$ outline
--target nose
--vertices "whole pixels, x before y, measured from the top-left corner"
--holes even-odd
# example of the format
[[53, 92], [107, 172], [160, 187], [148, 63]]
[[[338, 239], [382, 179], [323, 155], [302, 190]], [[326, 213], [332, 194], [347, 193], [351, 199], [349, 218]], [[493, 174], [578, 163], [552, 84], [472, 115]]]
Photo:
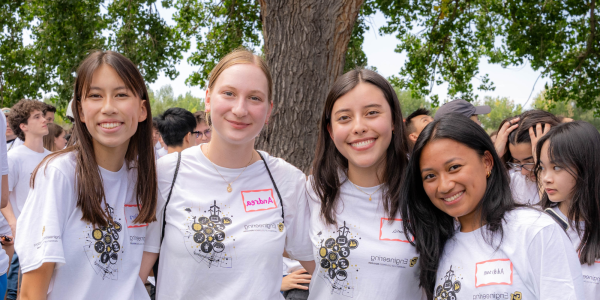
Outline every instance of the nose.
[[542, 178], [542, 182], [548, 184], [553, 182], [552, 176], [546, 170], [542, 170], [541, 173]]
[[438, 192], [442, 194], [446, 194], [450, 192], [455, 186], [455, 182], [449, 178], [450, 177], [444, 174], [439, 174]]
[[247, 115], [248, 111], [246, 107], [246, 102], [244, 98], [243, 97], [239, 97], [235, 102], [234, 106], [232, 108], [232, 112], [235, 116], [239, 118], [243, 117]]
[[354, 126], [353, 130], [354, 134], [361, 135], [367, 132], [368, 131], [368, 127], [366, 126], [365, 121], [362, 117], [358, 116], [359, 117], [355, 117]]
[[115, 98], [114, 100], [113, 96], [108, 96], [104, 98], [102, 105], [101, 113], [109, 115], [112, 114], [116, 113], [117, 111], [116, 107], [114, 106], [115, 102], [114, 104]]

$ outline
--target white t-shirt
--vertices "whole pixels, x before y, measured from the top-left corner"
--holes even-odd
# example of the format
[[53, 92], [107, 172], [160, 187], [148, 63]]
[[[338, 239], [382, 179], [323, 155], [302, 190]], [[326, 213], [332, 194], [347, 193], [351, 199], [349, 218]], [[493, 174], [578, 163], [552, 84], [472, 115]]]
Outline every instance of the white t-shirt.
[[149, 296], [139, 275], [147, 225], [132, 222], [139, 213], [135, 198], [136, 171], [125, 166], [116, 173], [100, 168], [108, 209], [115, 222], [112, 226], [96, 228], [88, 222], [81, 220], [82, 212], [77, 206], [75, 178], [76, 159], [74, 151], [55, 158], [44, 168], [37, 173], [34, 189], [30, 193], [21, 216], [17, 222], [16, 251], [19, 255], [22, 272], [26, 273], [39, 268], [44, 262], [52, 262], [56, 264], [49, 287], [48, 300], [89, 299], [109, 299], [148, 300]]
[[156, 159], [158, 159], [168, 154], [168, 150], [164, 149], [160, 143], [161, 142], [157, 142], [154, 146], [155, 154]]
[[[438, 269], [434, 299], [470, 299], [551, 300], [583, 299], [583, 288], [581, 268], [575, 252], [568, 237], [562, 229], [550, 216], [531, 208], [520, 208], [507, 213], [503, 225], [504, 234], [503, 239], [497, 250], [484, 241], [481, 230], [486, 230], [486, 226], [467, 233], [459, 232], [446, 243]], [[500, 238], [498, 234], [495, 238], [496, 247]]]
[[295, 260], [285, 257], [283, 257], [283, 276], [289, 275], [290, 273], [294, 272], [303, 268], [299, 261]]
[[311, 248], [316, 265], [311, 281], [309, 299], [391, 299], [420, 299], [425, 296], [423, 289], [419, 288], [419, 278], [418, 255], [414, 247], [406, 239], [399, 213], [395, 216], [395, 221], [390, 224], [384, 212], [382, 201], [382, 190], [375, 192], [379, 187], [359, 188], [372, 196], [373, 201], [368, 201], [368, 196], [356, 189], [348, 179], [341, 185], [338, 205], [336, 211], [337, 226], [326, 226], [320, 215], [320, 201], [312, 189], [312, 176], [307, 183], [307, 196], [311, 214], [310, 227]]
[[7, 147], [7, 151], [9, 151], [15, 149], [15, 148], [24, 144], [24, 141], [17, 137], [12, 142], [8, 143], [6, 143]]
[[[8, 163], [7, 158], [7, 149], [3, 147], [0, 147], [0, 177], [4, 175], [8, 175], [9, 171]], [[4, 250], [0, 246], [0, 276], [4, 275], [7, 271], [8, 266], [9, 264], [8, 257]], [[0, 213], [0, 235], [13, 235], [8, 224], [2, 215]], [[0, 133], [6, 133], [6, 119], [3, 113], [0, 113]], [[0, 145], [7, 143], [5, 134], [0, 134]], [[0, 181], [0, 195], [1, 193], [1, 183]], [[7, 232], [6, 227], [9, 227]]]
[[519, 171], [510, 170], [509, 172], [511, 181], [510, 186], [515, 202], [522, 204], [535, 205], [539, 203], [540, 201], [538, 190], [536, 183], [529, 180]]
[[[158, 275], [156, 300], [175, 299], [255, 299], [267, 300], [284, 299], [280, 293], [281, 281], [282, 255], [285, 248], [290, 257], [302, 261], [312, 260], [312, 254], [303, 246], [308, 242], [308, 210], [301, 198], [306, 178], [302, 172], [282, 159], [272, 157], [264, 152], [260, 152], [267, 162], [282, 197], [280, 201], [262, 160], [252, 163], [242, 174], [242, 169], [231, 169], [215, 166], [203, 155], [200, 145], [183, 150], [178, 176], [167, 209], [165, 235], [161, 249], [160, 244], [163, 210], [172, 182], [177, 160], [177, 153], [172, 153], [160, 159], [157, 168], [159, 192], [157, 210], [157, 222], [153, 222], [148, 229], [145, 251], [161, 253]], [[229, 181], [241, 176], [231, 185], [232, 193], [227, 192], [227, 184], [216, 171], [215, 167]], [[285, 217], [284, 224], [282, 218], [281, 202], [283, 202]]]
[[[585, 292], [585, 300], [596, 300], [600, 299], [600, 258], [595, 261], [595, 262], [592, 266], [585, 264], [581, 265], [583, 276], [583, 280]], [[576, 250], [581, 242], [581, 239], [573, 226], [575, 224], [571, 222], [572, 224], [567, 231], [567, 234]], [[557, 206], [552, 209], [560, 215], [563, 220], [567, 221], [568, 219], [559, 209]], [[580, 222], [581, 229], [584, 229], [585, 222]]]
[[26, 145], [21, 145], [14, 149], [8, 153], [9, 173], [9, 188], [10, 194], [9, 199], [12, 206], [15, 217], [18, 219], [25, 204], [30, 188], [30, 181], [32, 173], [41, 161], [51, 152], [45, 149], [43, 153], [39, 153], [30, 149]]

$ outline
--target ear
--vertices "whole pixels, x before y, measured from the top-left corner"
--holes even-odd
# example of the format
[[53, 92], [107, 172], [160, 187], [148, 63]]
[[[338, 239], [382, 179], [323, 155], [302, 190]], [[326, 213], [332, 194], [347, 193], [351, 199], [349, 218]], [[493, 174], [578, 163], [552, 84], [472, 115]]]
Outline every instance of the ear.
[[79, 114], [80, 120], [83, 123], [85, 123], [85, 117], [82, 108], [82, 102], [80, 101], [75, 101], [74, 103], [77, 109]]
[[192, 134], [193, 133], [189, 132], [184, 136], [183, 141], [183, 143], [184, 145], [193, 146], [192, 141]]
[[210, 112], [210, 89], [208, 89], [206, 90], [205, 101], [205, 112]]
[[140, 113], [138, 117], [138, 122], [142, 122], [146, 120], [148, 115], [148, 110], [147, 112], [146, 104], [145, 106], [147, 100], [141, 100], [140, 103]]
[[493, 157], [490, 151], [485, 151], [485, 152], [482, 158], [482, 161], [485, 167], [485, 170], [486, 174], [492, 170], [494, 165]]
[[410, 134], [409, 135], [409, 140], [413, 142], [413, 143], [417, 143], [416, 142], [418, 138], [418, 135], [414, 134], [416, 133], [412, 133]]
[[271, 101], [269, 105], [268, 111], [265, 122], [268, 122], [270, 118], [272, 111], [273, 107], [273, 103]]
[[18, 125], [20, 126], [18, 127], [22, 130], [20, 131], [26, 132], [28, 128], [27, 124], [23, 123], [22, 123]]
[[328, 124], [327, 127], [327, 129], [331, 139], [333, 140], [333, 136], [331, 124]]

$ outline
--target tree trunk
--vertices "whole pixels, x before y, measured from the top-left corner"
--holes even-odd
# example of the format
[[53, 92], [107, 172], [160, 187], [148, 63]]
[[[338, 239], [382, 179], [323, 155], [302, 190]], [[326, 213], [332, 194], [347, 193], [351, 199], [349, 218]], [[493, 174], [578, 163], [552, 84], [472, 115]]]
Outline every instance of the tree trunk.
[[274, 83], [273, 96], [273, 114], [257, 140], [256, 147], [284, 159], [305, 172], [309, 173], [316, 146], [318, 126], [326, 96], [334, 82], [343, 71], [348, 43], [363, 0], [260, 0], [265, 48], [265, 56], [272, 73]]

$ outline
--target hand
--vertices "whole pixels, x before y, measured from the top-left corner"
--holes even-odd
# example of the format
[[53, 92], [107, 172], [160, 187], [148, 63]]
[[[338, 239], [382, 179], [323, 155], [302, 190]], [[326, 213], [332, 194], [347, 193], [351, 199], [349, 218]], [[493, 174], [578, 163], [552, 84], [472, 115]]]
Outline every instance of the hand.
[[[12, 245], [14, 244], [14, 240], [13, 236], [1, 236], [0, 238], [0, 242], [2, 245], [3, 246], [7, 246]], [[11, 241], [6, 241], [6, 238], [9, 238], [10, 240]]]
[[311, 275], [304, 273], [308, 272], [304, 269], [300, 269], [293, 272], [286, 276], [282, 280], [281, 291], [287, 291], [293, 289], [309, 290], [307, 286], [300, 285], [300, 283], [306, 283], [306, 284], [310, 283]]
[[9, 223], [10, 229], [11, 227], [13, 241], [14, 241], [14, 237], [16, 237], [16, 222], [14, 223]]
[[506, 149], [509, 134], [517, 128], [518, 128], [518, 121], [521, 119], [517, 117], [509, 121], [504, 123], [498, 132], [496, 140], [494, 144], [497, 153], [499, 157], [503, 157], [507, 150]]
[[546, 123], [543, 125], [545, 125], [543, 129], [542, 128], [542, 124], [540, 123], [535, 125], [535, 131], [533, 125], [529, 130], [529, 134], [531, 142], [532, 148], [532, 154], [534, 158], [534, 161], [537, 161], [536, 154], [536, 147], [538, 142], [541, 137], [547, 133], [548, 133], [551, 128], [551, 125]]

